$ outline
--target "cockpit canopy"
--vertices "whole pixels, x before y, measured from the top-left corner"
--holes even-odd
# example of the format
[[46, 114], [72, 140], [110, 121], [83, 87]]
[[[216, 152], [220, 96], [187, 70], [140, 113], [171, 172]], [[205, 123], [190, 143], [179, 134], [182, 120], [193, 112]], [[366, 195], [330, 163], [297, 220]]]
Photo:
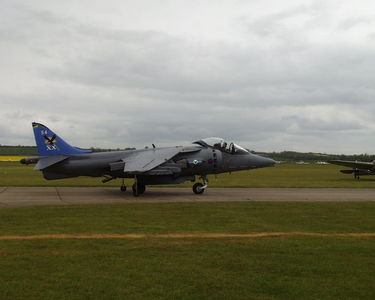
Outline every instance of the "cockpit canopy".
[[224, 139], [216, 137], [211, 137], [203, 139], [193, 142], [194, 144], [198, 144], [202, 146], [211, 147], [232, 154], [247, 154], [250, 152], [249, 151], [238, 145], [234, 143], [227, 143]]

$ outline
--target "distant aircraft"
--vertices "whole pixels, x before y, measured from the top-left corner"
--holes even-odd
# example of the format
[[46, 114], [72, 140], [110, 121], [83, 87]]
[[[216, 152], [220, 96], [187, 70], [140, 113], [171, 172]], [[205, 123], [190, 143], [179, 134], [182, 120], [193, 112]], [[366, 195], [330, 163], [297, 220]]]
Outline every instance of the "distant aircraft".
[[347, 170], [341, 170], [339, 171], [345, 174], [353, 174], [355, 179], [359, 180], [360, 176], [369, 175], [375, 175], [375, 162], [367, 162], [351, 161], [335, 160], [332, 160], [327, 162], [332, 164], [339, 165], [340, 165], [352, 168], [353, 169]]
[[296, 164], [303, 165], [310, 164], [308, 163], [303, 161], [299, 161], [297, 162], [296, 163]]
[[[207, 175], [273, 166], [275, 161], [268, 158], [253, 154], [241, 147], [233, 143], [229, 144], [222, 139], [213, 137], [199, 140], [186, 147], [181, 146], [158, 148], [154, 146], [149, 149], [91, 153], [93, 152], [89, 150], [84, 150], [71, 146], [43, 124], [33, 122], [32, 124], [39, 156], [22, 159], [21, 164], [31, 164], [36, 163], [34, 170], [41, 170], [45, 179], [50, 180], [76, 177], [80, 176], [103, 177], [102, 183], [118, 178], [134, 178], [135, 182], [132, 187], [133, 195], [138, 196], [144, 193], [147, 185], [177, 184], [189, 181], [195, 182], [197, 175], [203, 181], [193, 184], [193, 193], [202, 194], [208, 185]], [[127, 191], [123, 180], [121, 191]]]

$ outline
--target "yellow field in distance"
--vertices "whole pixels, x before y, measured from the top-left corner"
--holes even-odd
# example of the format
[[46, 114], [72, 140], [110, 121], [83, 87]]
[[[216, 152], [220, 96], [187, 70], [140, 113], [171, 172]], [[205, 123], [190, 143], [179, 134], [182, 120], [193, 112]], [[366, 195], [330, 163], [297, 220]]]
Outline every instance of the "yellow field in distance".
[[18, 161], [22, 159], [28, 157], [26, 156], [0, 156], [0, 162], [3, 161]]

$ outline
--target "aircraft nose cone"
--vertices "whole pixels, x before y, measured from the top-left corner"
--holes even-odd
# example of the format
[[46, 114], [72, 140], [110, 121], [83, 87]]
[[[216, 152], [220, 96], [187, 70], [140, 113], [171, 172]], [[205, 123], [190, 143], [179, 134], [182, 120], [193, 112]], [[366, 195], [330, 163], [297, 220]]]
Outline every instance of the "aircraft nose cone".
[[260, 155], [260, 159], [259, 162], [262, 168], [263, 167], [267, 167], [274, 166], [276, 162], [272, 159], [265, 157], [261, 157]]
[[258, 168], [269, 167], [274, 166], [276, 162], [272, 159], [265, 157], [257, 155], [253, 155], [253, 157], [250, 157], [250, 163], [252, 166], [253, 167]]
[[274, 166], [276, 163], [276, 161], [272, 159], [268, 158], [264, 158], [266, 159], [266, 166], [271, 167], [269, 166]]

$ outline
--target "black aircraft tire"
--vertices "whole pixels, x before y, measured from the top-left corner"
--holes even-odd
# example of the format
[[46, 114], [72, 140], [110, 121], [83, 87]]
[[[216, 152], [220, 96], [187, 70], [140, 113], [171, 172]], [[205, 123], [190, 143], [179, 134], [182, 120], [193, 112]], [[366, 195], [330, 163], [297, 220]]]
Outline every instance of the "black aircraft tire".
[[205, 189], [201, 188], [204, 186], [202, 183], [195, 183], [192, 188], [194, 193], [197, 194], [203, 194], [203, 193]]
[[138, 190], [139, 194], [143, 194], [145, 192], [146, 188], [147, 187], [143, 184], [139, 184], [141, 185], [138, 185]]
[[138, 197], [140, 194], [138, 190], [137, 191], [136, 186], [137, 185], [133, 184], [132, 189], [133, 195], [134, 197]]
[[138, 184], [138, 188], [136, 188], [136, 185], [135, 182], [132, 186], [133, 196], [137, 197], [145, 192], [146, 188], [144, 184]]
[[126, 191], [126, 186], [121, 186], [120, 189], [123, 193], [124, 192]]

